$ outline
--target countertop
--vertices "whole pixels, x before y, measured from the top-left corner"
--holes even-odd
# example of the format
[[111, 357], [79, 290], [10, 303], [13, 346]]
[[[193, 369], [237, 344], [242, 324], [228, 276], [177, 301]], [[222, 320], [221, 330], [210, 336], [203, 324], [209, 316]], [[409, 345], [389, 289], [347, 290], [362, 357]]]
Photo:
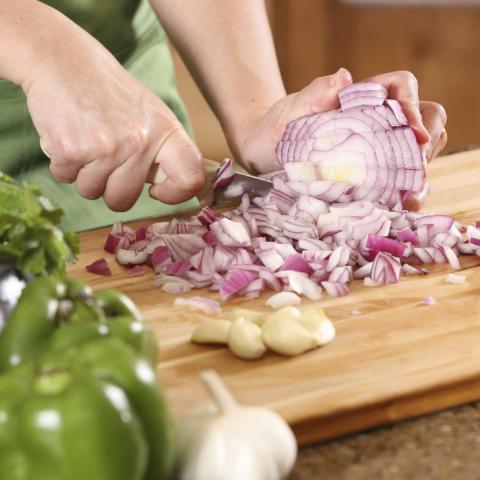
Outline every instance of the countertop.
[[480, 480], [480, 403], [473, 403], [386, 427], [301, 449], [296, 466], [289, 480], [414, 480]]

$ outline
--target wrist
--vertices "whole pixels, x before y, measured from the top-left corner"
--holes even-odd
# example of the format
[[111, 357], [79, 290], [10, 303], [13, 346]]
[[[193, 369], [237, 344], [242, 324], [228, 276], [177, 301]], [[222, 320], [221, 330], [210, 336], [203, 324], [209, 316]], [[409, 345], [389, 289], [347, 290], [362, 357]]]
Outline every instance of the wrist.
[[0, 77], [4, 78], [21, 87], [26, 94], [30, 86], [36, 78], [42, 75], [45, 71], [50, 70], [65, 56], [63, 52], [67, 52], [67, 57], [71, 58], [71, 51], [68, 55], [69, 47], [73, 39], [79, 36], [90, 36], [60, 12], [53, 8], [37, 0], [19, 0], [15, 2], [0, 0], [0, 41], [2, 46], [0, 50]]

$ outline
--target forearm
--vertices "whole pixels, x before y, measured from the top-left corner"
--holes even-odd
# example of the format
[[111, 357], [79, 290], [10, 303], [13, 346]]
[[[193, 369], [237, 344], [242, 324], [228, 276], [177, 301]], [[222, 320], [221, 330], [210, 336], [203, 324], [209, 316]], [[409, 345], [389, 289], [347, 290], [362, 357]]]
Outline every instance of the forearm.
[[285, 91], [279, 70], [270, 29], [263, 0], [177, 0], [173, 2], [166, 0], [150, 0], [160, 20], [194, 76], [198, 84], [221, 123], [234, 153], [238, 150], [238, 144], [246, 122], [250, 121], [255, 112], [264, 112], [285, 95]]
[[55, 62], [61, 62], [63, 57], [71, 59], [72, 51], [76, 51], [77, 56], [82, 53], [80, 49], [73, 50], [71, 45], [83, 45], [85, 41], [94, 42], [100, 46], [90, 35], [58, 11], [43, 3], [36, 0], [0, 0], [0, 77], [9, 80], [27, 90], [29, 85], [47, 64], [49, 68], [53, 68]]

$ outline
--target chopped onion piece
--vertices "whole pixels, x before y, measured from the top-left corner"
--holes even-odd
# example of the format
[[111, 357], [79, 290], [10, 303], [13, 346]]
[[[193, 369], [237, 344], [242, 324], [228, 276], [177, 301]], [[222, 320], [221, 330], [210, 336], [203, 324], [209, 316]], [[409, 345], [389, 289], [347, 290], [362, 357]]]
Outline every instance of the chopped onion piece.
[[436, 299], [433, 297], [428, 295], [423, 298], [422, 303], [426, 305], [433, 305], [437, 303]]
[[101, 258], [86, 266], [87, 272], [88, 270], [91, 274], [92, 273], [104, 276], [108, 276], [112, 275], [112, 273], [110, 269], [106, 260], [107, 259]]
[[465, 282], [467, 276], [454, 274], [449, 274], [448, 276], [447, 274], [446, 281], [448, 283], [457, 284], [461, 284]]
[[293, 291], [301, 295], [305, 295], [311, 300], [319, 300], [321, 297], [321, 289], [316, 283], [311, 280], [304, 274], [293, 271], [288, 272], [288, 278], [289, 284]]
[[144, 267], [140, 265], [136, 265], [129, 271], [128, 276], [132, 277], [137, 276], [143, 276], [146, 272], [145, 268]]
[[195, 296], [194, 297], [184, 298], [176, 298], [174, 302], [174, 306], [187, 306], [191, 308], [203, 311], [207, 315], [218, 315], [221, 313], [221, 309], [220, 304], [215, 300], [207, 297]]

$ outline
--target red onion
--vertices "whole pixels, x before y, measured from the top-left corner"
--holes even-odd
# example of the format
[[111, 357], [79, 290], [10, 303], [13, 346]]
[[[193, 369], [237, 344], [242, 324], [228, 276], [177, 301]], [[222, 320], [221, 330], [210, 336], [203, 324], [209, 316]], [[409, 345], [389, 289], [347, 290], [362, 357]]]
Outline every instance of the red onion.
[[217, 188], [224, 188], [232, 182], [234, 173], [233, 168], [233, 163], [231, 159], [225, 159], [225, 161], [220, 165], [216, 175], [215, 181], [213, 185], [214, 189]]
[[102, 258], [98, 260], [97, 260], [91, 264], [87, 265], [86, 267], [87, 271], [91, 272], [92, 273], [104, 276], [108, 276], [112, 275], [112, 273], [110, 269], [106, 260], [106, 259]]
[[132, 277], [139, 276], [143, 276], [146, 272], [146, 271], [144, 267], [140, 265], [136, 265], [129, 271], [128, 276]]
[[[250, 197], [245, 193], [238, 208], [221, 214], [204, 207], [194, 219], [155, 223], [135, 231], [119, 222], [115, 223], [105, 245], [105, 250], [115, 253], [120, 264], [149, 264], [156, 273], [155, 283], [173, 294], [187, 293], [190, 289], [208, 287], [226, 301], [234, 295], [256, 298], [265, 290], [288, 293], [278, 298], [292, 298], [293, 291], [317, 301], [323, 289], [333, 296], [347, 295], [351, 279], [362, 279], [365, 286], [375, 286], [397, 283], [400, 273], [408, 275], [429, 273], [420, 264], [449, 263], [452, 268], [460, 268], [459, 254], [480, 255], [480, 225], [464, 227], [448, 216], [403, 211], [399, 200], [424, 188], [423, 158], [399, 102], [387, 99], [384, 87], [372, 81], [353, 85], [340, 92], [340, 108], [298, 119], [289, 123], [275, 153], [283, 169], [262, 176], [272, 180], [274, 187], [266, 197]], [[225, 187], [233, 175], [232, 162], [228, 159], [218, 170], [216, 185]]]

